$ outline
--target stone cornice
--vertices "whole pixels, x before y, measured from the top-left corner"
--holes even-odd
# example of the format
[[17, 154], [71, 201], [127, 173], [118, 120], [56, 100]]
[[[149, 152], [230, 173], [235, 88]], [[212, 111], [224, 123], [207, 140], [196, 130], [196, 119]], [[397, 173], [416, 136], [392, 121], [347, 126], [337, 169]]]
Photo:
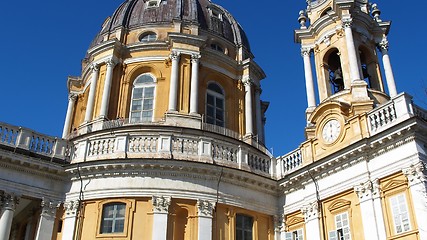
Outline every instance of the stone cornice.
[[[71, 165], [67, 167], [66, 171], [70, 176], [72, 181], [79, 181], [78, 173], [84, 179], [109, 178], [120, 177], [175, 177], [179, 176], [185, 178], [199, 179], [211, 181], [218, 181], [222, 170], [221, 182], [224, 182], [273, 195], [278, 195], [277, 181], [264, 177], [235, 169], [209, 164], [169, 160], [154, 160], [144, 159], [142, 160], [111, 160], [83, 163], [78, 165]], [[77, 166], [79, 167], [79, 172], [77, 170]]]

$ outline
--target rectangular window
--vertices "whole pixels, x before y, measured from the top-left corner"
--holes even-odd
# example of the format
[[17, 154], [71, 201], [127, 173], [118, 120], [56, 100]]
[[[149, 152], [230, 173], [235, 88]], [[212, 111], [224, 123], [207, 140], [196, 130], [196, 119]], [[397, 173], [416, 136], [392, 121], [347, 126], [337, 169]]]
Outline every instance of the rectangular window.
[[253, 218], [249, 216], [238, 214], [236, 216], [236, 240], [252, 240], [253, 224]]
[[348, 214], [346, 211], [345, 213], [339, 214], [335, 216], [335, 220], [336, 230], [334, 231], [329, 232], [329, 240], [351, 240], [351, 235], [350, 231]]
[[123, 233], [124, 231], [125, 214], [126, 204], [122, 203], [110, 203], [112, 204], [107, 204], [103, 206], [102, 218], [100, 232], [101, 234], [116, 233]]
[[291, 232], [286, 232], [285, 235], [285, 240], [304, 240], [303, 233], [303, 229], [299, 229]]
[[404, 194], [400, 194], [390, 198], [391, 207], [393, 220], [394, 222], [394, 226], [396, 234], [402, 233], [410, 230], [411, 229], [410, 224], [408, 210], [406, 202], [406, 199]]

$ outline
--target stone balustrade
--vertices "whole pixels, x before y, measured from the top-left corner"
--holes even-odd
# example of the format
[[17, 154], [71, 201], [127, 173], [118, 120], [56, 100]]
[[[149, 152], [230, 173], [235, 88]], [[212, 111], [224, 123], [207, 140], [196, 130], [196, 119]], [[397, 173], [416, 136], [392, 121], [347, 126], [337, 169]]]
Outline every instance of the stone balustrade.
[[412, 102], [412, 97], [407, 94], [403, 93], [396, 96], [386, 103], [374, 109], [367, 114], [368, 122], [368, 128], [371, 135], [375, 135], [375, 134], [380, 132], [413, 116], [414, 116], [414, 106]]
[[67, 141], [65, 140], [54, 137], [44, 135], [25, 128], [14, 126], [4, 123], [0, 122], [0, 145], [6, 147], [15, 148], [17, 152], [29, 152], [45, 160], [53, 161], [57, 162], [62, 163], [68, 162], [68, 154]]
[[279, 172], [278, 171], [277, 175], [282, 177], [298, 169], [302, 166], [303, 162], [302, 154], [300, 149], [297, 149], [287, 154], [277, 158], [277, 165], [278, 163], [277, 169]]
[[273, 160], [268, 155], [249, 145], [242, 145], [242, 142], [231, 138], [227, 141], [219, 140], [211, 134], [201, 131], [195, 131], [191, 129], [184, 133], [180, 132], [172, 133], [163, 127], [153, 126], [144, 126], [148, 128], [138, 133], [135, 131], [116, 130], [113, 134], [110, 132], [106, 132], [84, 139], [76, 140], [71, 144], [73, 151], [71, 159], [72, 163], [101, 160], [114, 159], [169, 159], [200, 162], [213, 164], [240, 169], [256, 173], [260, 175], [273, 177], [275, 176]]

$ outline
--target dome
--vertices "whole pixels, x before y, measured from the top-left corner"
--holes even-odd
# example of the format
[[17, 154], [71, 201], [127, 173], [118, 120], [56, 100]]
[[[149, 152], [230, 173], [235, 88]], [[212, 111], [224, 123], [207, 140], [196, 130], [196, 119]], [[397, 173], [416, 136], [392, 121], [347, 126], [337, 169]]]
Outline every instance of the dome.
[[184, 26], [198, 26], [198, 28], [225, 39], [238, 46], [243, 46], [246, 50], [250, 52], [249, 42], [243, 29], [229, 12], [222, 7], [207, 0], [127, 0], [118, 7], [114, 12], [112, 16], [107, 18], [102, 27], [102, 29], [91, 44], [90, 49], [103, 42], [106, 36], [112, 34], [119, 29], [124, 29], [130, 31], [140, 28], [149, 27], [153, 27], [161, 25], [170, 26], [174, 23], [179, 22]]

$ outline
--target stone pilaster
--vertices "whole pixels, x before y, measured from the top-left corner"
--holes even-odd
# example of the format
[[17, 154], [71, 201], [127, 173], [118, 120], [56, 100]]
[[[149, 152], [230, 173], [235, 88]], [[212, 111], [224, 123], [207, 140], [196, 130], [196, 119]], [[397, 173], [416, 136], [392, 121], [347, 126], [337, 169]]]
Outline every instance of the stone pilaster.
[[61, 205], [57, 202], [46, 199], [43, 199], [42, 204], [41, 202], [42, 211], [40, 215], [37, 232], [36, 233], [36, 240], [38, 240], [51, 239], [52, 237], [55, 220], [56, 216], [57, 208]]
[[80, 209], [80, 205], [78, 201], [74, 201], [69, 201], [65, 203], [64, 202], [65, 213], [65, 217], [63, 223], [63, 227], [62, 240], [73, 240], [76, 226], [76, 222], [79, 209]]
[[157, 196], [153, 196], [152, 198], [153, 210], [153, 232], [152, 239], [155, 240], [166, 240], [167, 234], [167, 228], [169, 209], [171, 202], [171, 197]]
[[318, 203], [316, 202], [312, 202], [314, 203], [307, 204], [302, 207], [301, 210], [304, 216], [306, 227], [306, 233], [307, 239], [311, 239], [315, 240], [316, 239], [320, 239], [320, 227]]
[[198, 215], [198, 240], [212, 240], [212, 229], [213, 225], [212, 224], [213, 214], [215, 207], [215, 202], [204, 200], [199, 199], [197, 203]]
[[0, 194], [0, 205], [1, 209], [0, 216], [0, 239], [9, 239], [13, 220], [14, 213], [18, 204], [19, 204], [20, 199], [21, 198], [12, 193], [7, 193], [3, 192], [1, 193]]

